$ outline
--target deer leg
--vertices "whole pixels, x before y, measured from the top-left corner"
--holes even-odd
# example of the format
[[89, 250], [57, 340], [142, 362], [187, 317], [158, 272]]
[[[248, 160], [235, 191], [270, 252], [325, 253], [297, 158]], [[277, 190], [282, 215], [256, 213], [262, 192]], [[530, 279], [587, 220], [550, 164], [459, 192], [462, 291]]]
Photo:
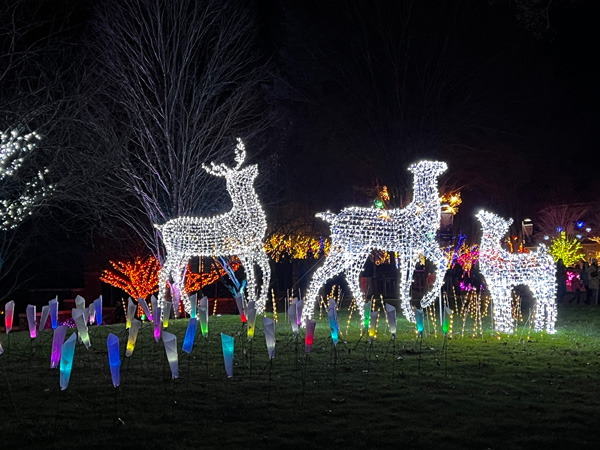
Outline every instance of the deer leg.
[[500, 286], [493, 288], [490, 285], [490, 292], [493, 303], [493, 316], [496, 330], [505, 333], [513, 333], [512, 301], [510, 286]]
[[556, 315], [556, 305], [554, 301], [555, 297], [555, 283], [554, 279], [549, 279], [543, 284], [538, 286], [535, 290], [530, 286], [536, 300], [535, 314], [534, 329], [537, 331], [543, 331], [544, 329], [551, 334], [555, 332], [554, 328]]
[[351, 290], [361, 317], [361, 320], [364, 321], [364, 295], [360, 287], [360, 274], [364, 267], [365, 262], [370, 254], [366, 252], [362, 252], [352, 257], [351, 261], [347, 263], [346, 278]]
[[[256, 301], [256, 288], [254, 268], [254, 263], [255, 263], [253, 255], [238, 255], [244, 269], [246, 277], [246, 295], [245, 297], [247, 301]], [[258, 314], [258, 308], [257, 311]]]
[[262, 279], [261, 283], [260, 294], [257, 304], [257, 314], [262, 314], [264, 310], [267, 301], [270, 282], [271, 276], [271, 271], [268, 258], [263, 248], [258, 248], [256, 251], [256, 260], [261, 270], [262, 274]]
[[439, 246], [435, 244], [425, 251], [425, 256], [436, 264], [436, 271], [434, 283], [430, 290], [426, 294], [421, 301], [421, 307], [423, 308], [429, 306], [439, 295], [446, 270], [446, 260]]
[[411, 304], [411, 295], [410, 291], [412, 286], [413, 276], [416, 264], [416, 259], [414, 259], [409, 251], [405, 250], [399, 253], [399, 295], [400, 297], [402, 310], [405, 317], [411, 322], [415, 322], [415, 316]]
[[316, 270], [313, 275], [307, 291], [304, 297], [304, 303], [302, 313], [302, 327], [306, 327], [306, 320], [311, 319], [314, 311], [315, 305], [318, 300], [318, 294], [323, 285], [330, 279], [335, 276], [344, 271], [344, 262], [345, 256], [342, 252], [332, 249], [326, 258], [323, 265]]

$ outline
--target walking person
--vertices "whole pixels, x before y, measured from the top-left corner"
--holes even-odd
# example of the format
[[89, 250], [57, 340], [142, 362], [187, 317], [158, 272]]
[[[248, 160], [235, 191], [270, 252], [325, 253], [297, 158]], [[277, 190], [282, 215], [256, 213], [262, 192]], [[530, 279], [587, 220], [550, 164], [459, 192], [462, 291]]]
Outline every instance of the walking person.
[[592, 263], [588, 268], [589, 285], [591, 293], [591, 298], [590, 300], [592, 305], [598, 305], [598, 290], [600, 283], [600, 278], [598, 268], [598, 264], [597, 259], [593, 258]]
[[581, 268], [580, 273], [581, 284], [582, 284], [585, 291], [585, 297], [584, 304], [590, 304], [591, 294], [589, 283], [589, 273], [588, 271], [589, 265], [587, 261], [584, 261]]
[[562, 303], [563, 298], [566, 293], [566, 283], [567, 277], [566, 266], [565, 266], [562, 258], [559, 258], [556, 265], [557, 294], [557, 303]]

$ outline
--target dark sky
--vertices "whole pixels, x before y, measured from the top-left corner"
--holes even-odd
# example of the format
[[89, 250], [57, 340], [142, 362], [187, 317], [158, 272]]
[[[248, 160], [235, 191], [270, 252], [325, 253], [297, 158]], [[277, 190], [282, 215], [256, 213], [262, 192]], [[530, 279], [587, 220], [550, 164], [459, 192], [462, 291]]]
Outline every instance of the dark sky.
[[394, 2], [358, 2], [308, 1], [263, 3], [266, 42], [272, 52], [276, 75], [281, 79], [275, 85], [280, 117], [286, 119], [274, 136], [279, 146], [283, 195], [318, 210], [335, 209], [369, 200], [363, 189], [378, 183], [397, 187], [398, 196], [405, 196], [410, 185], [406, 166], [420, 158], [438, 158], [449, 162], [449, 170], [443, 181], [449, 187], [463, 187], [464, 212], [469, 218], [481, 205], [519, 219], [550, 203], [597, 200], [599, 163], [596, 127], [598, 121], [599, 75], [595, 60], [599, 41], [595, 24], [600, 8], [598, 1], [551, 2], [548, 10], [536, 8], [537, 1], [529, 8], [519, 9], [512, 1]]

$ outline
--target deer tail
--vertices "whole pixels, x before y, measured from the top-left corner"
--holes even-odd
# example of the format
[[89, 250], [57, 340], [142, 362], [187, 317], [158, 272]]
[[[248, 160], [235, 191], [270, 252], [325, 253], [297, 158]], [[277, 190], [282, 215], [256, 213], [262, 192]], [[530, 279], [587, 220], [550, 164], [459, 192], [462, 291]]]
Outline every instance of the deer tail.
[[317, 217], [322, 219], [332, 224], [337, 215], [333, 213], [328, 212], [324, 212], [322, 213], [317, 213], [316, 216]]

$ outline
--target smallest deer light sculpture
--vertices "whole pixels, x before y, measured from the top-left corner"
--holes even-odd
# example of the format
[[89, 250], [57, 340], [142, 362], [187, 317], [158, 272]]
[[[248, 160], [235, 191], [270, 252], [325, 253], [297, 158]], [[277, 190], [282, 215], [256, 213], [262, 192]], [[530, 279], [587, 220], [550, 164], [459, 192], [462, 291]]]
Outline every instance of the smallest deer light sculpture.
[[496, 329], [501, 332], [512, 333], [514, 328], [514, 321], [512, 317], [512, 304], [511, 291], [514, 286], [523, 285], [529, 287], [536, 303], [533, 320], [535, 331], [545, 330], [551, 334], [555, 332], [555, 326], [557, 309], [555, 300], [556, 292], [556, 269], [554, 261], [544, 245], [540, 244], [535, 252], [522, 254], [513, 254], [501, 248], [500, 243], [512, 223], [512, 219], [506, 220], [496, 214], [482, 210], [476, 215], [482, 226], [483, 234], [479, 251], [480, 270], [485, 278], [493, 303], [493, 313]]
[[[231, 168], [223, 164], [210, 163], [210, 167], [203, 164], [203, 169], [212, 175], [225, 178], [227, 190], [231, 197], [232, 207], [230, 211], [213, 217], [181, 217], [170, 220], [164, 224], [156, 226], [161, 232], [167, 255], [166, 260], [159, 274], [159, 302], [165, 299], [167, 279], [172, 276], [171, 288], [175, 295], [179, 294], [187, 313], [191, 312], [190, 302], [183, 288], [183, 282], [188, 260], [194, 256], [238, 256], [245, 270], [247, 279], [247, 300], [256, 302], [257, 314], [262, 314], [267, 298], [270, 275], [269, 262], [263, 246], [267, 226], [265, 214], [253, 186], [254, 180], [258, 174], [257, 165], [252, 165], [242, 168], [246, 155], [244, 143], [238, 137], [235, 152], [236, 165]], [[262, 271], [262, 282], [259, 298], [256, 300], [254, 266], [256, 263]]]

